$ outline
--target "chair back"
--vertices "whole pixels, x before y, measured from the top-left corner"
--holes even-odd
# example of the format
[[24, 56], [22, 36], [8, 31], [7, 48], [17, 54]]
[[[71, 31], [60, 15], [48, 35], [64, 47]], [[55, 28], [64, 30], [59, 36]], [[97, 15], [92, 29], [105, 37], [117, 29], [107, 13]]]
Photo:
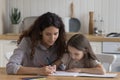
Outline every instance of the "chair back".
[[23, 30], [25, 30], [29, 28], [34, 22], [38, 17], [39, 16], [32, 16], [24, 18], [22, 22], [23, 26]]
[[[107, 70], [105, 71], [111, 72], [112, 66], [112, 65], [115, 61], [116, 59], [116, 55], [110, 54], [106, 54], [100, 53], [102, 54], [96, 54], [96, 56], [98, 59], [102, 64], [107, 63], [108, 65]], [[104, 64], [103, 66], [105, 67]]]
[[13, 52], [8, 52], [4, 54], [5, 59], [6, 59], [8, 62], [11, 56], [12, 56]]

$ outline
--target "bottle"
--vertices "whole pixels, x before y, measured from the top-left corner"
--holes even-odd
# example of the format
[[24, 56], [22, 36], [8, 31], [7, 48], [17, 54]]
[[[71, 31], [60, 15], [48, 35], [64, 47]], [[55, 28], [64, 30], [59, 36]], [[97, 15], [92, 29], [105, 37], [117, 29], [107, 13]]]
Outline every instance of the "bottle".
[[103, 17], [101, 17], [100, 24], [101, 30], [101, 34], [104, 35], [105, 33], [104, 26], [104, 22]]
[[93, 12], [91, 10], [89, 13], [89, 34], [94, 34], [94, 23], [93, 16]]
[[98, 34], [99, 33], [98, 30], [98, 22], [96, 18], [94, 18], [94, 34]]

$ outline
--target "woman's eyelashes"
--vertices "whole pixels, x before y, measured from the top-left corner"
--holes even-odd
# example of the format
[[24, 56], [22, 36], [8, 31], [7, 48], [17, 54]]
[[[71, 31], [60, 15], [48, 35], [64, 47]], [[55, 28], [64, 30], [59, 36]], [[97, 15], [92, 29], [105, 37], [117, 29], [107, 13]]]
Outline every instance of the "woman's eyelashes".
[[47, 36], [51, 36], [54, 35], [54, 36], [58, 35], [58, 32], [53, 34], [49, 33], [46, 33]]

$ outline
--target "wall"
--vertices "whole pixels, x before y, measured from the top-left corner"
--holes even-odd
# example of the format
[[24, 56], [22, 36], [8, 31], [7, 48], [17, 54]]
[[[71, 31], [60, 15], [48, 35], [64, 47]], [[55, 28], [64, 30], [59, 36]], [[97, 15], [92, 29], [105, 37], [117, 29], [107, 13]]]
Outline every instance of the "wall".
[[[0, 34], [3, 33], [2, 30], [2, 11], [0, 7]], [[1, 4], [1, 0], [0, 1], [0, 6]]]
[[3, 25], [4, 27], [4, 22], [3, 24], [4, 19], [3, 16], [4, 18], [5, 10], [5, 6], [6, 2], [5, 4], [6, 1], [4, 0], [0, 0], [0, 34], [3, 34], [4, 29]]
[[95, 18], [98, 18], [98, 16], [102, 17], [104, 21], [104, 24], [103, 29], [104, 29], [106, 33], [113, 32], [120, 32], [120, 21], [119, 23], [120, 19], [120, 15], [119, 17], [120, 12], [119, 7], [120, 9], [120, 4], [119, 6], [120, 0], [7, 0], [7, 10], [6, 8], [7, 13], [5, 19], [7, 21], [6, 24], [6, 31], [4, 32], [9, 32], [10, 28], [9, 13], [11, 8], [16, 7], [17, 7], [21, 10], [22, 16], [22, 18], [30, 16], [38, 16], [44, 13], [49, 11], [54, 12], [58, 14], [62, 17], [69, 17], [70, 15], [70, 3], [73, 1], [75, 5], [74, 8], [75, 13], [75, 17], [79, 19], [80, 20], [82, 25], [81, 24], [81, 28], [80, 31], [84, 33], [88, 33], [88, 29], [89, 15], [89, 11], [94, 11]]

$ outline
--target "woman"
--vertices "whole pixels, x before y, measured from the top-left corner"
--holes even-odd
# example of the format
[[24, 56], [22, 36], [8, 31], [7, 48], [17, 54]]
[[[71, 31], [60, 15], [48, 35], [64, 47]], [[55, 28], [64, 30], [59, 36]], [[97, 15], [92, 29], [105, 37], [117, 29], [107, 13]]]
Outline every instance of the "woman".
[[39, 16], [32, 26], [27, 30], [23, 32], [18, 41], [18, 49], [17, 47], [14, 51], [14, 53], [11, 57], [7, 65], [6, 66], [6, 70], [8, 74], [35, 74], [44, 75], [48, 75], [52, 73], [56, 70], [56, 66], [48, 66], [55, 63], [54, 62], [58, 59], [60, 59], [65, 51], [65, 32], [64, 25], [60, 17], [57, 15], [53, 13], [48, 12], [44, 14], [40, 16]]

